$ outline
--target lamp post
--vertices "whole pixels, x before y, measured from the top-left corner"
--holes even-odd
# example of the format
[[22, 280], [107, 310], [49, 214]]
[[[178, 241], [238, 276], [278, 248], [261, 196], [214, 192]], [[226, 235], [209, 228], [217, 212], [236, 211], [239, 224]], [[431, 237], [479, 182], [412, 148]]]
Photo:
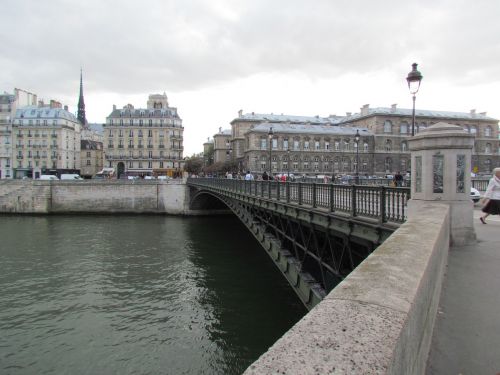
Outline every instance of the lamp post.
[[273, 132], [273, 128], [271, 126], [268, 133], [269, 145], [269, 175], [272, 180], [272, 142], [274, 134]]
[[417, 70], [417, 63], [412, 63], [412, 71], [409, 72], [407, 78], [406, 78], [408, 85], [409, 90], [413, 97], [412, 123], [412, 136], [416, 135], [415, 134], [415, 107], [416, 93], [418, 92], [421, 82], [423, 78], [422, 74]]
[[359, 129], [357, 129], [356, 132], [354, 139], [355, 139], [356, 147], [356, 185], [360, 184], [359, 183], [359, 144], [360, 138]]

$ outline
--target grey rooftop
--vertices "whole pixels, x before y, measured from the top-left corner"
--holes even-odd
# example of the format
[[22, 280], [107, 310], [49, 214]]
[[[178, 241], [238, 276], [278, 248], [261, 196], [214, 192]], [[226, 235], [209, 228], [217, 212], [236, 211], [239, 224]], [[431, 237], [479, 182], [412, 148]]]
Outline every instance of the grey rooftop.
[[251, 132], [268, 133], [271, 127], [272, 127], [274, 133], [291, 133], [302, 134], [325, 135], [343, 135], [354, 136], [358, 130], [361, 137], [370, 136], [374, 134], [365, 128], [345, 127], [326, 125], [302, 124], [274, 123], [267, 122], [256, 125], [249, 131]]
[[74, 122], [78, 121], [74, 115], [68, 111], [64, 109], [60, 108], [42, 107], [32, 106], [27, 106], [16, 110], [16, 119], [48, 119], [63, 118]]

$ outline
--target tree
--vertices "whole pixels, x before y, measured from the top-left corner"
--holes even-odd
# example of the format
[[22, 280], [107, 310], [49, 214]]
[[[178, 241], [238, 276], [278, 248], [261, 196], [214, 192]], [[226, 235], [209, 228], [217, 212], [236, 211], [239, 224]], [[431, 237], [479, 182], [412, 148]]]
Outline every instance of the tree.
[[186, 159], [184, 169], [189, 173], [194, 174], [198, 174], [201, 172], [203, 165], [203, 157], [193, 156]]

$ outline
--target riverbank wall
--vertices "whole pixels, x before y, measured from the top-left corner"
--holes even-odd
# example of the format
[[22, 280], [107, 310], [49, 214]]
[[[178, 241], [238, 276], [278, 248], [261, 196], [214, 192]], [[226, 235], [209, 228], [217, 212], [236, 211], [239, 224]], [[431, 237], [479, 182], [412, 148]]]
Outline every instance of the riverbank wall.
[[318, 374], [424, 374], [448, 256], [450, 233], [449, 206], [429, 203], [400, 227], [325, 298], [245, 371], [244, 375], [286, 374], [291, 375]]
[[117, 180], [60, 181], [19, 180], [2, 180], [0, 184], [0, 213], [42, 214], [91, 213], [99, 214], [112, 213], [125, 213], [129, 214], [138, 213], [185, 215], [193, 215], [198, 213], [189, 209], [189, 196], [188, 189], [182, 180], [170, 180], [166, 181], [150, 180], [137, 180], [127, 181]]

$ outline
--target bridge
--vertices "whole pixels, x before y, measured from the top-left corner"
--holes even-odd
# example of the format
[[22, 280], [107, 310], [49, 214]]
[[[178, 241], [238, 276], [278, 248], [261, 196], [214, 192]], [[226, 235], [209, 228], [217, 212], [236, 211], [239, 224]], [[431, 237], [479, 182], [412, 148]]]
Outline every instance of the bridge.
[[360, 263], [404, 222], [407, 216], [407, 203], [411, 189], [380, 186], [343, 185], [335, 184], [203, 178], [189, 178], [186, 184], [191, 187], [190, 198], [190, 209], [196, 210], [220, 208], [229, 208], [251, 232], [270, 256], [307, 308], [311, 309], [317, 304]]

